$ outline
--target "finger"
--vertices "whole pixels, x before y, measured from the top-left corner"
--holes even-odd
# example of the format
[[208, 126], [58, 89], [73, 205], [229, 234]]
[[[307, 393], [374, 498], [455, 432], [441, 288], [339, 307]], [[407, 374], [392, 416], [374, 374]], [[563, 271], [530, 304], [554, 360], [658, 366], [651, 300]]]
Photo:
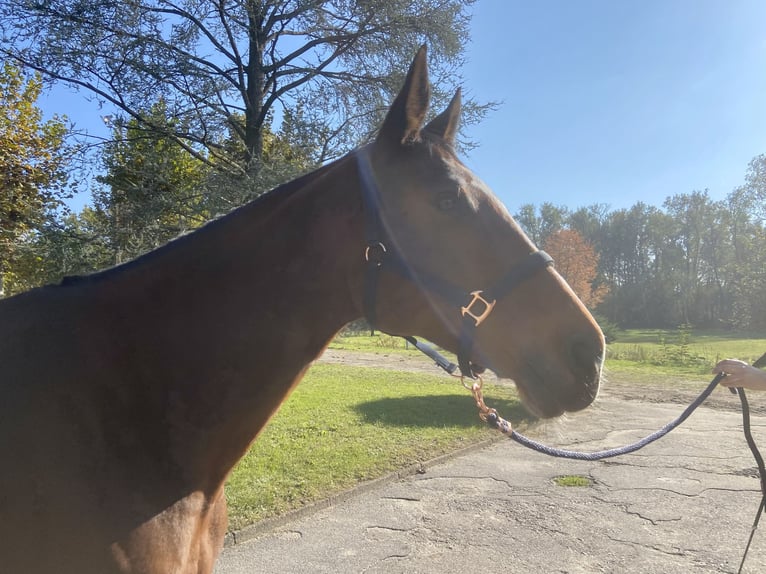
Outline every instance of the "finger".
[[729, 359], [723, 360], [716, 364], [713, 370], [714, 373], [728, 373], [728, 374], [740, 372], [744, 370], [747, 365], [747, 363], [738, 360]]

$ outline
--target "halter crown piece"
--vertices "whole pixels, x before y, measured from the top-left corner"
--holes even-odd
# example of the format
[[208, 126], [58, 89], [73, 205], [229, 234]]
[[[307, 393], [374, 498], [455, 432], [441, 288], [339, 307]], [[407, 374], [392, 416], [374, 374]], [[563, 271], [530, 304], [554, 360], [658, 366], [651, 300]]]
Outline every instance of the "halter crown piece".
[[475, 379], [482, 370], [470, 360], [474, 344], [476, 330], [492, 312], [498, 301], [539, 271], [553, 264], [553, 260], [546, 252], [539, 250], [531, 253], [521, 262], [512, 267], [503, 277], [488, 289], [468, 292], [446, 280], [424, 271], [415, 269], [409, 265], [393, 243], [387, 242], [381, 218], [380, 198], [371, 165], [365, 151], [361, 150], [356, 153], [361, 181], [362, 201], [365, 220], [365, 243], [364, 256], [366, 263], [363, 303], [364, 315], [373, 331], [377, 323], [376, 304], [379, 278], [382, 271], [390, 271], [415, 282], [422, 288], [441, 297], [453, 305], [462, 318], [459, 336], [458, 365], [454, 365], [432, 348], [409, 336], [404, 338], [435, 361], [442, 368], [451, 374], [459, 367], [462, 376]]

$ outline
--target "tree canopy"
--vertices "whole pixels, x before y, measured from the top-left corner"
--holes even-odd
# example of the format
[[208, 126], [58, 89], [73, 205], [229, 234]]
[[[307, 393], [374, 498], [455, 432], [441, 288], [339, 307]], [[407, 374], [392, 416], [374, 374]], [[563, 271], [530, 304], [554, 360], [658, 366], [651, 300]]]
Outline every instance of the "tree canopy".
[[68, 178], [66, 167], [70, 152], [65, 140], [67, 130], [66, 119], [57, 117], [43, 122], [42, 111], [35, 105], [43, 87], [39, 75], [28, 78], [24, 76], [19, 68], [6, 61], [0, 69], [0, 296], [3, 291], [3, 277], [10, 272], [12, 263], [17, 255], [19, 239], [39, 227], [45, 220], [46, 212], [56, 206], [62, 197], [66, 195]]
[[[252, 174], [260, 169], [269, 119], [288, 111], [303, 124], [303, 133], [313, 133], [313, 163], [321, 163], [346, 151], [370, 135], [401, 82], [403, 66], [422, 43], [428, 43], [437, 104], [460, 80], [463, 47], [468, 39], [471, 0], [334, 0], [330, 1], [196, 0], [0, 0], [1, 54], [50, 78], [90, 92], [100, 101], [111, 105], [140, 127], [172, 139], [197, 159], [230, 172]], [[146, 102], [164, 101], [173, 123], [159, 123], [147, 112]], [[468, 102], [468, 119], [482, 113], [482, 107]], [[229, 135], [239, 140], [235, 155], [225, 141]]]
[[599, 257], [592, 245], [582, 237], [580, 233], [573, 229], [561, 229], [549, 235], [543, 246], [544, 250], [554, 259], [556, 268], [584, 304], [593, 310], [604, 298], [608, 290], [606, 285], [597, 283]]

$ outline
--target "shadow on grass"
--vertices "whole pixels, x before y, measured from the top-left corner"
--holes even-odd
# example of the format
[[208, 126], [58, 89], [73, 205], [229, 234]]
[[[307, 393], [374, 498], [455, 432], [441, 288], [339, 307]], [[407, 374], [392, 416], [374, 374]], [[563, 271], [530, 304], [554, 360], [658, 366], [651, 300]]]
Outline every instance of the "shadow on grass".
[[[439, 428], [451, 426], [472, 427], [481, 424], [476, 406], [470, 396], [441, 395], [384, 398], [356, 405], [354, 409], [363, 417], [366, 423], [381, 424], [388, 426], [411, 427], [432, 427]], [[499, 399], [491, 400], [487, 398], [488, 406], [496, 408], [500, 416], [511, 421], [530, 420], [530, 415], [518, 401]]]

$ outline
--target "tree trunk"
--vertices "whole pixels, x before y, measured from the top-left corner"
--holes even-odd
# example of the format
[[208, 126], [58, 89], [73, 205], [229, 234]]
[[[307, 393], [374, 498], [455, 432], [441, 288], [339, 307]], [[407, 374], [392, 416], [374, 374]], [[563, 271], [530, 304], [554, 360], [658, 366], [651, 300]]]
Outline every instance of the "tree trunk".
[[263, 104], [265, 85], [265, 76], [263, 66], [263, 53], [264, 45], [263, 30], [264, 18], [262, 5], [258, 0], [251, 0], [249, 8], [248, 22], [249, 34], [249, 59], [246, 68], [245, 136], [245, 163], [248, 174], [254, 174], [259, 171], [263, 152], [263, 139], [262, 135], [263, 119]]

